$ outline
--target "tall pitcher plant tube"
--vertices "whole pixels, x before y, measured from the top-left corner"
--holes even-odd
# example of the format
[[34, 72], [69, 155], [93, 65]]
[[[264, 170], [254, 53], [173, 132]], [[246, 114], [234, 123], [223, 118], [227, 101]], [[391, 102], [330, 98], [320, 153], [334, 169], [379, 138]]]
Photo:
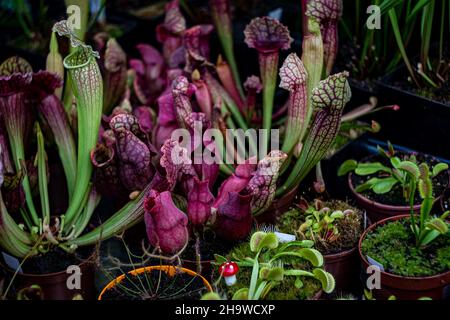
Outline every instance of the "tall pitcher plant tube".
[[342, 113], [344, 107], [351, 97], [351, 91], [347, 79], [349, 73], [345, 71], [340, 73], [329, 76], [327, 79], [320, 81], [318, 87], [313, 90], [311, 98], [312, 100], [312, 105], [317, 112], [308, 135], [305, 140], [299, 157], [290, 175], [282, 187], [277, 190], [277, 196], [291, 190], [301, 182], [309, 172], [325, 155], [328, 149], [332, 144], [340, 128]]
[[[312, 90], [317, 87], [322, 78], [322, 74], [324, 62], [324, 48], [319, 24], [315, 18], [307, 18], [307, 29], [305, 30], [302, 45], [302, 55], [301, 59], [308, 75], [307, 80], [307, 97], [311, 96]], [[299, 137], [299, 142], [302, 142], [307, 131], [313, 112], [313, 108], [311, 104], [311, 99], [307, 99], [306, 115], [304, 123], [308, 124], [302, 127]]]
[[280, 79], [281, 77], [280, 87], [290, 92], [289, 100], [287, 124], [285, 137], [282, 149], [285, 153], [290, 153], [299, 140], [303, 127], [309, 125], [305, 121], [307, 114], [307, 73], [302, 62], [295, 53], [291, 53], [284, 62], [280, 70]]
[[211, 15], [221, 43], [226, 59], [230, 66], [233, 77], [240, 94], [240, 98], [243, 99], [244, 97], [244, 93], [241, 84], [239, 72], [235, 58], [234, 52], [233, 31], [229, 0], [210, 0]]
[[326, 76], [328, 76], [331, 72], [337, 55], [338, 45], [338, 23], [342, 16], [343, 8], [342, 0], [315, 0], [313, 1], [308, 1], [306, 13], [307, 17], [314, 17], [320, 24], [324, 47], [324, 57]]
[[[28, 130], [27, 127], [29, 123], [30, 111], [26, 104], [28, 91], [30, 90], [32, 78], [32, 72], [22, 73], [15, 72], [8, 76], [0, 76], [0, 109], [6, 129], [8, 133], [13, 158], [15, 166], [17, 172], [21, 171], [25, 158], [25, 148], [24, 146], [25, 134]], [[29, 178], [25, 175], [23, 181], [23, 186], [25, 194], [27, 206], [30, 212], [33, 223], [39, 224], [39, 219], [33, 202]], [[21, 70], [19, 64], [12, 70]], [[4, 69], [4, 65], [2, 65], [2, 74], [5, 74]], [[3, 64], [8, 63], [8, 60]]]
[[87, 46], [73, 35], [66, 21], [62, 21], [55, 24], [54, 29], [60, 36], [64, 35], [69, 37], [72, 45], [76, 50], [64, 59], [64, 65], [68, 72], [77, 105], [78, 132], [77, 177], [73, 195], [70, 200], [66, 215], [66, 223], [71, 224], [83, 203], [90, 188], [90, 180], [93, 168], [90, 159], [90, 152], [96, 145], [101, 120], [103, 101], [103, 84], [101, 74], [95, 58], [98, 58], [98, 53], [94, 52], [91, 47]]
[[[246, 44], [251, 48], [257, 49], [258, 53], [261, 77], [263, 84], [263, 128], [270, 131], [272, 124], [272, 116], [278, 69], [279, 51], [289, 49], [293, 40], [290, 36], [288, 29], [277, 20], [269, 17], [254, 18], [247, 26], [244, 32]], [[266, 146], [271, 138], [267, 135]]]

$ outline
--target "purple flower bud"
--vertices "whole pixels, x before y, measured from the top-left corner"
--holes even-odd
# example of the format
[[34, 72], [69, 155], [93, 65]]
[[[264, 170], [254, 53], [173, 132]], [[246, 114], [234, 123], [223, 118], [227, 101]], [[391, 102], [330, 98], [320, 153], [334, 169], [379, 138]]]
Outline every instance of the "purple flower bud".
[[113, 131], [116, 138], [116, 144], [118, 156], [120, 163], [119, 169], [122, 182], [129, 191], [143, 190], [153, 177], [155, 170], [151, 162], [151, 151], [148, 144], [145, 140], [145, 136], [140, 129], [137, 118], [131, 115], [126, 114], [122, 114], [113, 118], [110, 123], [110, 126]]
[[219, 189], [218, 195], [214, 203], [213, 207], [217, 208], [220, 204], [226, 202], [230, 193], [233, 192], [238, 193], [245, 189], [249, 182], [256, 167], [256, 164], [253, 164], [248, 161], [246, 163], [238, 165], [233, 175], [223, 182]]
[[151, 107], [142, 106], [134, 109], [133, 112], [134, 115], [138, 120], [140, 127], [145, 134], [150, 134], [152, 131], [154, 126], [153, 119], [153, 113]]
[[252, 218], [250, 205], [252, 197], [251, 195], [246, 195], [235, 192], [230, 192], [226, 200], [218, 205], [216, 215], [215, 230], [216, 234], [225, 240], [232, 242], [245, 239], [250, 233], [252, 226]]
[[165, 85], [165, 80], [163, 75], [164, 61], [158, 50], [149, 45], [141, 44], [137, 46], [137, 48], [141, 55], [142, 60], [135, 59], [131, 59], [129, 63], [131, 68], [135, 71], [136, 75], [133, 84], [134, 91], [141, 104], [148, 105], [152, 103], [161, 92]]
[[251, 204], [252, 214], [257, 215], [263, 213], [271, 205], [275, 195], [276, 188], [276, 184], [281, 166], [287, 157], [287, 155], [281, 151], [271, 151], [266, 157], [259, 162], [256, 170], [246, 187], [246, 191], [253, 196]]
[[186, 65], [185, 72], [191, 72], [196, 68], [198, 63], [203, 64], [204, 62], [209, 60], [210, 52], [209, 39], [210, 35], [214, 28], [212, 25], [197, 25], [185, 31], [183, 35], [184, 45], [186, 52]]
[[186, 120], [188, 116], [192, 113], [192, 108], [190, 100], [191, 95], [196, 91], [194, 85], [190, 84], [187, 78], [183, 76], [179, 76], [173, 81], [172, 86], [172, 92], [176, 116], [178, 123], [181, 128], [186, 128]]
[[167, 191], [160, 193], [159, 193], [152, 189], [146, 197], [144, 205], [145, 211], [145, 221], [148, 239], [151, 245], [155, 247], [159, 247], [163, 253], [172, 254], [178, 252], [183, 248], [189, 239], [187, 228], [188, 220], [187, 216], [175, 206], [170, 192]]
[[166, 169], [166, 177], [171, 187], [171, 191], [175, 187], [176, 183], [184, 176], [193, 177], [197, 176], [191, 160], [190, 155], [187, 149], [180, 146], [179, 141], [170, 140], [166, 140], [164, 144], [161, 149], [162, 155], [160, 161], [161, 166]]
[[195, 226], [201, 226], [205, 224], [209, 218], [211, 214], [211, 207], [214, 201], [214, 198], [210, 191], [209, 185], [209, 181], [207, 180], [200, 181], [196, 176], [193, 180], [193, 188], [189, 191], [187, 199], [188, 199], [188, 204], [187, 211], [190, 222]]
[[173, 0], [166, 5], [165, 10], [166, 14], [165, 19], [163, 23], [157, 26], [156, 32], [157, 40], [163, 44], [163, 54], [166, 62], [172, 67], [171, 63], [172, 57], [175, 53], [182, 45], [182, 34], [186, 28], [186, 22], [183, 16], [180, 11], [179, 6], [179, 0]]

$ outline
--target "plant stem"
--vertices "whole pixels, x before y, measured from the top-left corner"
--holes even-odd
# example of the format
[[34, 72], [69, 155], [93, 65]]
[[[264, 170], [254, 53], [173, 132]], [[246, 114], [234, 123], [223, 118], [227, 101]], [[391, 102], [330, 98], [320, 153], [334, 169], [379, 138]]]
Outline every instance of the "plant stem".
[[259, 60], [261, 76], [263, 84], [263, 129], [267, 130], [267, 139], [264, 144], [269, 147], [270, 135], [270, 131], [272, 127], [272, 120], [273, 106], [276, 87], [279, 55], [278, 52], [273, 52], [268, 54], [259, 53]]

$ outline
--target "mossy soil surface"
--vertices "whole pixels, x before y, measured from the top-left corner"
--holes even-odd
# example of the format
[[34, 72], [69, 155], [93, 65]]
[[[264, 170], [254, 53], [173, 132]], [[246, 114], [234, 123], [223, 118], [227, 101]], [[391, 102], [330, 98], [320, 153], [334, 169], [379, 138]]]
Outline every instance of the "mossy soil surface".
[[383, 225], [368, 233], [362, 244], [362, 253], [383, 265], [385, 271], [399, 276], [420, 277], [432, 276], [446, 272], [450, 270], [450, 237], [441, 236], [425, 248], [417, 248], [415, 245], [415, 238], [410, 228], [409, 219], [410, 218], [388, 223]]
[[[356, 247], [360, 236], [363, 231], [363, 225], [364, 217], [362, 211], [349, 205], [345, 202], [341, 201], [329, 201], [324, 203], [324, 207], [329, 207], [332, 211], [339, 210], [344, 211], [348, 209], [352, 210], [354, 214], [348, 214], [342, 219], [338, 219], [333, 223], [339, 231], [339, 236], [337, 240], [331, 243], [322, 241], [318, 238], [312, 239], [308, 239], [315, 241], [315, 247], [324, 255], [337, 253], [354, 248]], [[277, 225], [280, 232], [296, 235], [298, 239], [306, 239], [299, 231], [300, 226], [305, 220], [304, 212], [298, 208], [293, 208], [282, 215], [279, 219]]]

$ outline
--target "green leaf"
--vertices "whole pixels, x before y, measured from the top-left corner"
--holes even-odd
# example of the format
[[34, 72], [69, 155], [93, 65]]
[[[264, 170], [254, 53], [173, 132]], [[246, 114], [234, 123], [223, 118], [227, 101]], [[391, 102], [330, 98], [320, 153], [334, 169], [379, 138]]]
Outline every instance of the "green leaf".
[[263, 240], [266, 235], [266, 233], [262, 231], [256, 231], [252, 236], [250, 240], [250, 248], [252, 252], [257, 252], [259, 249], [260, 242]]
[[355, 170], [355, 173], [359, 175], [368, 175], [376, 173], [380, 171], [391, 173], [391, 169], [390, 169], [379, 162], [376, 162], [372, 163], [360, 163]]
[[297, 278], [295, 281], [294, 286], [298, 289], [302, 288], [303, 286], [303, 281], [302, 283], [301, 279]]
[[390, 159], [391, 163], [394, 168], [399, 168], [397, 167], [401, 164], [401, 160], [397, 157], [393, 157], [391, 158]]
[[393, 177], [387, 177], [389, 178], [385, 178], [377, 179], [377, 180], [372, 186], [372, 190], [377, 194], [385, 194], [391, 191], [394, 186], [398, 183], [398, 180]]
[[265, 268], [261, 268], [259, 276], [261, 279], [275, 281], [283, 281], [284, 277], [284, 269], [281, 267], [275, 267], [271, 268], [263, 267]]
[[298, 276], [296, 277], [302, 276], [315, 277], [314, 274], [308, 271], [296, 269], [294, 270], [286, 270], [284, 273], [285, 276]]
[[432, 177], [435, 177], [443, 171], [448, 170], [449, 167], [448, 164], [444, 163], [439, 163], [435, 165], [432, 170]]
[[429, 4], [432, 0], [419, 0], [415, 5], [413, 9], [409, 15], [408, 16], [406, 22], [408, 22], [414, 18], [415, 18], [416, 14], [425, 6]]
[[279, 241], [277, 237], [274, 233], [268, 233], [260, 231], [258, 231], [253, 234], [250, 241], [250, 248], [252, 252], [258, 252], [265, 248], [272, 249], [277, 248], [279, 244]]
[[335, 211], [329, 216], [334, 219], [339, 219], [344, 217], [344, 213], [342, 211], [338, 210], [339, 211]]
[[232, 300], [249, 300], [249, 289], [247, 288], [242, 288], [235, 292], [235, 293], [232, 298]]
[[315, 267], [319, 267], [323, 265], [323, 257], [321, 253], [318, 250], [310, 248], [305, 248], [298, 250], [298, 252], [301, 256], [307, 260]]
[[256, 287], [258, 280], [259, 273], [259, 269], [258, 254], [255, 258], [253, 266], [251, 278], [250, 285], [248, 293], [248, 298], [252, 300], [256, 289]]
[[414, 163], [410, 161], [403, 161], [399, 164], [398, 169], [407, 172], [415, 178], [415, 179], [419, 179], [420, 175], [420, 170], [418, 166]]
[[259, 299], [264, 291], [266, 287], [267, 281], [262, 281], [264, 282], [261, 282], [257, 289], [253, 298], [251, 299], [254, 300], [259, 300]]
[[286, 243], [279, 247], [279, 252], [282, 252], [289, 248], [293, 247], [310, 248], [314, 246], [314, 241], [310, 240], [302, 240], [300, 241], [294, 241], [287, 243]]
[[426, 219], [429, 215], [432, 209], [434, 201], [435, 200], [431, 197], [432, 198], [427, 198], [423, 199], [420, 210], [421, 215], [421, 219]]
[[426, 227], [430, 229], [438, 231], [440, 234], [444, 234], [448, 232], [448, 224], [444, 221], [439, 218], [433, 218], [433, 219], [426, 223]]
[[214, 263], [218, 265], [219, 265], [228, 261], [229, 260], [225, 257], [217, 254], [214, 254], [214, 259], [215, 259]]
[[323, 291], [327, 293], [331, 293], [334, 290], [335, 286], [335, 280], [333, 276], [329, 273], [325, 271], [322, 269], [317, 268], [313, 270], [313, 272], [316, 278], [317, 279], [321, 282]]
[[205, 294], [201, 297], [201, 300], [222, 300], [219, 294], [215, 292], [209, 292]]
[[358, 165], [358, 162], [352, 159], [348, 159], [350, 160], [347, 160], [339, 167], [338, 172], [338, 176], [343, 176], [356, 169]]
[[427, 230], [429, 231], [425, 231], [425, 232], [420, 240], [420, 244], [421, 246], [425, 246], [432, 242], [433, 241], [439, 236], [442, 234], [439, 231], [435, 230]]

